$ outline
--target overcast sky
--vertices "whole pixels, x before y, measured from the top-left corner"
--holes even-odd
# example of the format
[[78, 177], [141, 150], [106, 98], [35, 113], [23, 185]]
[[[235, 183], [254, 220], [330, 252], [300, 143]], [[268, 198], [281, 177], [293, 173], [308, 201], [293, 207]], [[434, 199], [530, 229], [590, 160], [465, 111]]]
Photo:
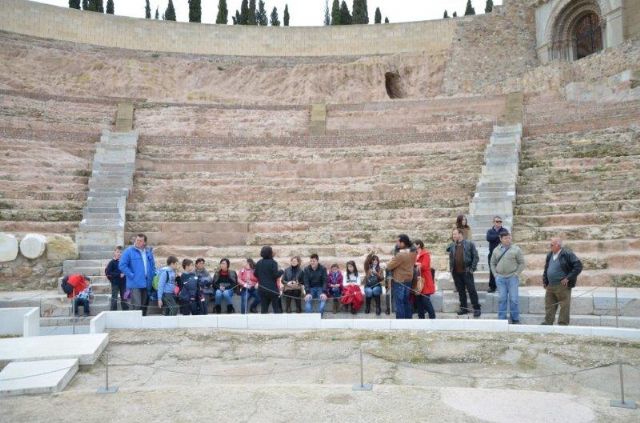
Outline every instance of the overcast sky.
[[[370, 22], [372, 23], [376, 7], [380, 7], [383, 18], [387, 16], [391, 22], [404, 22], [437, 19], [441, 19], [445, 9], [449, 10], [449, 16], [456, 10], [461, 17], [465, 11], [466, 0], [368, 0]], [[275, 5], [278, 9], [281, 21], [285, 4], [288, 4], [291, 18], [290, 25], [301, 26], [315, 26], [323, 24], [325, 0], [265, 0], [266, 8], [269, 13]], [[145, 0], [114, 0], [116, 15], [120, 15], [144, 18]], [[202, 22], [207, 23], [214, 23], [217, 14], [218, 0], [202, 0]], [[188, 0], [173, 0], [178, 21], [188, 21]], [[229, 12], [229, 24], [236, 9], [240, 8], [241, 0], [227, 0]], [[150, 0], [153, 15], [157, 6], [159, 6], [161, 16], [169, 0]], [[486, 0], [471, 0], [477, 14], [484, 13]], [[36, 0], [40, 2], [59, 6], [68, 7], [68, 0]], [[501, 5], [503, 0], [494, 0], [494, 5]], [[352, 6], [352, 0], [347, 0], [350, 10]], [[328, 3], [331, 7], [332, 0]]]

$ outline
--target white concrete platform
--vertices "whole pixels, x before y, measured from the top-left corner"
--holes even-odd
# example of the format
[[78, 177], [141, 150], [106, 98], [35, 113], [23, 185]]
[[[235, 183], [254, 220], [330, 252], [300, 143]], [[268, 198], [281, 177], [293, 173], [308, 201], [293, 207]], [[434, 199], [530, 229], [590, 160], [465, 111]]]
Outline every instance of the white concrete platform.
[[12, 335], [29, 337], [30, 336], [38, 336], [40, 328], [40, 309], [37, 307], [18, 307], [14, 308], [0, 308], [0, 335]]
[[7, 396], [54, 393], [62, 391], [75, 375], [79, 368], [79, 359], [62, 359], [60, 360], [50, 360], [19, 362], [13, 362], [8, 364], [0, 373], [0, 396]]
[[0, 365], [6, 363], [16, 361], [52, 360], [55, 359], [78, 359], [80, 365], [91, 365], [96, 362], [108, 343], [109, 337], [107, 333], [101, 334], [66, 335], [50, 336], [46, 336], [0, 339]]

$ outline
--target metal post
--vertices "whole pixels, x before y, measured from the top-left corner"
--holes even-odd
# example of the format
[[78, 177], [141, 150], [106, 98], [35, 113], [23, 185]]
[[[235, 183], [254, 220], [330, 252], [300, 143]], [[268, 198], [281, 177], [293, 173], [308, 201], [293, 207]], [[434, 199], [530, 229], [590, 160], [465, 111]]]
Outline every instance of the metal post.
[[632, 409], [636, 409], [638, 407], [634, 401], [630, 400], [625, 401], [624, 390], [623, 368], [623, 364], [619, 361], [619, 367], [620, 387], [621, 399], [620, 401], [616, 400], [610, 400], [610, 406], [612, 407]]
[[363, 354], [362, 347], [360, 347], [360, 384], [358, 385], [359, 384], [354, 385], [352, 390], [355, 391], [371, 391], [372, 389], [372, 384], [364, 384], [363, 363]]
[[98, 389], [97, 393], [102, 394], [112, 394], [117, 392], [119, 387], [115, 386], [111, 387], [109, 385], [109, 359], [108, 352], [105, 352], [105, 371], [106, 369], [105, 378], [105, 386]]

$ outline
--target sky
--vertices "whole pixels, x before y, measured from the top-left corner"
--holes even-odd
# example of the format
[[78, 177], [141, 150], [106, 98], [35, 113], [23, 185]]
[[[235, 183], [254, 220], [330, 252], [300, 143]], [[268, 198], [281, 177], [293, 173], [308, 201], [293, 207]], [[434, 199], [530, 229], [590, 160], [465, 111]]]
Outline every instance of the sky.
[[[376, 7], [380, 7], [384, 21], [385, 15], [393, 23], [437, 19], [441, 19], [446, 8], [451, 16], [455, 10], [459, 16], [463, 16], [467, 0], [368, 0], [368, 6], [370, 22], [372, 23]], [[288, 4], [290, 16], [290, 26], [314, 26], [323, 25], [325, 0], [265, 0], [266, 8], [269, 13], [275, 5], [278, 9], [281, 22], [285, 4]], [[115, 6], [115, 14], [120, 15], [143, 18], [144, 14], [145, 0], [114, 0]], [[202, 23], [215, 23], [218, 7], [218, 0], [201, 0], [202, 6]], [[178, 21], [188, 21], [188, 0], [173, 0]], [[241, 0], [226, 0], [229, 12], [229, 25], [236, 9], [240, 8]], [[150, 0], [153, 16], [158, 5], [161, 16], [169, 0]], [[471, 0], [477, 14], [484, 13], [486, 0]], [[68, 8], [68, 0], [35, 0], [41, 3], [45, 3]], [[494, 5], [501, 5], [503, 0], [494, 0]], [[350, 11], [352, 7], [352, 0], [347, 0]], [[329, 0], [329, 8], [333, 1]], [[102, 1], [106, 6], [106, 0]]]

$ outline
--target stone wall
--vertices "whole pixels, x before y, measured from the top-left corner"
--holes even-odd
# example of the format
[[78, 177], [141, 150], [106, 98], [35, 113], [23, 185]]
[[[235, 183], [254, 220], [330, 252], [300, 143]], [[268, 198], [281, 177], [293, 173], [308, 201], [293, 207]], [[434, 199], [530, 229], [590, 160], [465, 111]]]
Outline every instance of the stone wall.
[[625, 10], [625, 38], [627, 39], [636, 38], [640, 37], [640, 1], [636, 0], [625, 0], [624, 8]]
[[0, 30], [45, 38], [50, 38], [113, 47], [164, 52], [176, 52], [219, 55], [276, 56], [301, 56], [368, 55], [424, 51], [435, 53], [447, 50], [451, 45], [456, 25], [455, 20], [440, 20], [398, 24], [313, 27], [269, 27], [195, 24], [140, 19], [89, 13], [22, 0], [0, 0]]

